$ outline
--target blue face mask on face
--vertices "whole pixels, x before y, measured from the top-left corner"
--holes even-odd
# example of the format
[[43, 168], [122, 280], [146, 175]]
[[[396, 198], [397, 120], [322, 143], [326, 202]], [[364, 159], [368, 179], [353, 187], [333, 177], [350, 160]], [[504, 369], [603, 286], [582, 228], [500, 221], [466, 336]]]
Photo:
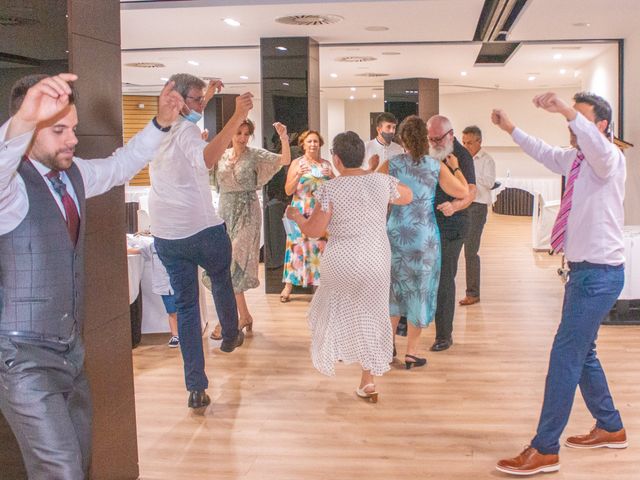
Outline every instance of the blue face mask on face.
[[183, 114], [183, 116], [186, 120], [191, 122], [195, 124], [202, 118], [202, 114], [197, 112], [193, 110], [192, 110], [186, 115]]

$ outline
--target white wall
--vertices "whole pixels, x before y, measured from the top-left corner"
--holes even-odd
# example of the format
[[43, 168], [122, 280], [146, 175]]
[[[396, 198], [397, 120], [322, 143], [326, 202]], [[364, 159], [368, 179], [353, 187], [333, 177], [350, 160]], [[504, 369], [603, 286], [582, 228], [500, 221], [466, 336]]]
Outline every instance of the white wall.
[[636, 146], [626, 150], [625, 154], [627, 159], [627, 178], [625, 204], [625, 223], [629, 225], [640, 225], [640, 107], [640, 89], [636, 87], [640, 82], [640, 29], [625, 38], [624, 84], [625, 90], [623, 99], [624, 105], [624, 139]]
[[[504, 176], [509, 172], [512, 177], [551, 177], [555, 175], [526, 155], [514, 144], [509, 135], [501, 131], [491, 123], [490, 115], [493, 108], [500, 108], [506, 111], [515, 124], [530, 134], [540, 138], [553, 145], [569, 145], [569, 139], [565, 120], [560, 115], [553, 115], [535, 108], [530, 101], [535, 96], [545, 90], [500, 90], [444, 95], [440, 95], [440, 112], [451, 119], [457, 136], [461, 140], [462, 130], [468, 125], [476, 125], [483, 131], [483, 147], [495, 158], [497, 175]], [[556, 89], [557, 94], [569, 101], [577, 89]]]
[[370, 138], [370, 112], [384, 112], [384, 98], [377, 99], [357, 100], [345, 100], [345, 121], [344, 130], [351, 130], [358, 134], [366, 143]]
[[322, 157], [326, 159], [330, 160], [330, 154], [331, 142], [336, 135], [346, 130], [345, 125], [345, 100], [325, 99], [321, 98], [321, 133], [326, 143], [322, 148]]
[[[609, 47], [600, 55], [580, 69], [582, 81], [582, 89], [596, 94], [601, 96], [609, 102], [612, 108], [614, 122], [616, 122], [618, 117], [618, 101], [619, 97], [618, 88], [618, 49], [616, 44]], [[614, 123], [614, 127], [617, 128]]]

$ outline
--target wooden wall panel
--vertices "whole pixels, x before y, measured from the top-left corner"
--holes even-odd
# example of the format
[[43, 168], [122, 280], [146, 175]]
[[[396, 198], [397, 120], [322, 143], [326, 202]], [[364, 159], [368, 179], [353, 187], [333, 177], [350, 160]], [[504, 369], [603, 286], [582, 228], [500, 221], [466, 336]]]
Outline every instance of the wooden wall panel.
[[[123, 139], [125, 144], [132, 137], [146, 126], [151, 119], [157, 114], [158, 104], [158, 100], [156, 96], [129, 95], [123, 95]], [[150, 185], [148, 167], [146, 167], [128, 183], [132, 186], [146, 186]]]

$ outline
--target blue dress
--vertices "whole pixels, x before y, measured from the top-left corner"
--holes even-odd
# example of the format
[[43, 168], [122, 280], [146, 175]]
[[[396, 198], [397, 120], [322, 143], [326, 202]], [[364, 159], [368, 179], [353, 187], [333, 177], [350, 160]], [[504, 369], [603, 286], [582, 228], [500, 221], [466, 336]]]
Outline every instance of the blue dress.
[[387, 224], [387, 230], [392, 252], [391, 263], [390, 316], [405, 316], [414, 326], [425, 327], [433, 320], [436, 311], [438, 286], [440, 273], [440, 238], [434, 210], [434, 198], [440, 170], [440, 162], [425, 155], [417, 166], [409, 154], [403, 154], [392, 157], [389, 162], [389, 174], [413, 190], [413, 201], [407, 206], [392, 205]]

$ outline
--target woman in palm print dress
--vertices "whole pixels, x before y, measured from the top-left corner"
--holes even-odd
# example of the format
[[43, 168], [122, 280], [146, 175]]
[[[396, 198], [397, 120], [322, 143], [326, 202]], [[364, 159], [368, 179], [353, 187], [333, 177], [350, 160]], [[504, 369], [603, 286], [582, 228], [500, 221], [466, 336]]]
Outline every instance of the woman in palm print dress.
[[[293, 196], [291, 206], [296, 207], [305, 218], [310, 216], [315, 206], [315, 199], [314, 194], [317, 188], [326, 181], [334, 177], [330, 162], [321, 158], [320, 149], [324, 142], [318, 131], [309, 130], [302, 133], [297, 141], [303, 150], [304, 155], [292, 161], [285, 184], [285, 193]], [[305, 235], [295, 226], [293, 232], [287, 236], [286, 249], [284, 263], [283, 280], [285, 286], [281, 293], [280, 299], [283, 303], [288, 302], [293, 286], [318, 286], [320, 278], [319, 270], [320, 256], [327, 242], [326, 235], [319, 238], [311, 238]]]
[[412, 189], [414, 198], [408, 206], [392, 206], [387, 225], [387, 229], [392, 251], [390, 302], [390, 313], [393, 333], [395, 332], [401, 315], [407, 317], [408, 337], [405, 359], [406, 368], [426, 365], [426, 359], [417, 356], [417, 345], [421, 330], [430, 324], [435, 315], [440, 268], [440, 248], [439, 233], [434, 210], [435, 189], [439, 182], [445, 193], [460, 199], [468, 194], [468, 185], [458, 166], [457, 160], [452, 154], [447, 160], [448, 168], [441, 168], [440, 162], [427, 155], [428, 145], [426, 123], [417, 116], [409, 116], [400, 125], [400, 137], [407, 153], [395, 156], [380, 167], [379, 171], [387, 173]]

